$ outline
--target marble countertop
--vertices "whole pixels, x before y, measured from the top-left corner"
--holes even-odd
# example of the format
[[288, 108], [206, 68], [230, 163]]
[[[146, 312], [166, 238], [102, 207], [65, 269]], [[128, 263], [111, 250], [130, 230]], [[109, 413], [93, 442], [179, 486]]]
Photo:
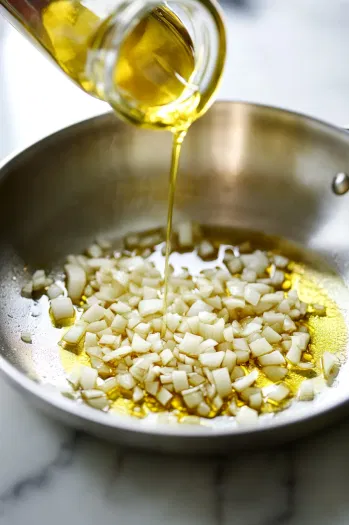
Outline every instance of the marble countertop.
[[[269, 451], [243, 454], [232, 451], [229, 457], [216, 459], [171, 457], [131, 450], [102, 442], [63, 426], [40, 414], [0, 378], [0, 525], [46, 524], [123, 525], [189, 524], [288, 525], [347, 525], [349, 521], [349, 421], [306, 440]], [[346, 65], [346, 53], [349, 49], [349, 4], [347, 0], [240, 0], [240, 8], [227, 7], [229, 30], [229, 61], [220, 96], [272, 104], [301, 111], [340, 125], [349, 124], [349, 69]], [[105, 106], [81, 93], [50, 65], [13, 30], [0, 20], [0, 158], [68, 124], [105, 111]]]
[[232, 523], [242, 525], [347, 525], [349, 521], [348, 487], [349, 483], [349, 421], [303, 441], [268, 451], [242, 454], [232, 450], [230, 456], [219, 458], [196, 458], [165, 456], [154, 453], [136, 451], [103, 442], [55, 423], [28, 406], [25, 400], [1, 381], [0, 386], [0, 525], [46, 524], [109, 525], [163, 524], [172, 525], [227, 525]]

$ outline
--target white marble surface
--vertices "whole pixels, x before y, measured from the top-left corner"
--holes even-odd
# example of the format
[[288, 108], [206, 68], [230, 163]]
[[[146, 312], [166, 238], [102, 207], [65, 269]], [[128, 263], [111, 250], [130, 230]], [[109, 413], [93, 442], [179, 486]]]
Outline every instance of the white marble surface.
[[[272, 525], [347, 525], [349, 521], [348, 489], [349, 485], [349, 423], [345, 422], [336, 428], [283, 448], [241, 455], [232, 450], [231, 455], [223, 459], [174, 458], [133, 451], [103, 443], [53, 422], [33, 409], [0, 379], [0, 525], [46, 524], [109, 525], [205, 524]], [[349, 5], [347, 0], [249, 0], [250, 10], [229, 10], [229, 61], [221, 93], [221, 98], [238, 98], [277, 105], [305, 112], [340, 125], [349, 123], [349, 70], [346, 63], [349, 50]], [[67, 124], [104, 111], [104, 105], [87, 97], [70, 84], [14, 31], [0, 22], [0, 158]]]

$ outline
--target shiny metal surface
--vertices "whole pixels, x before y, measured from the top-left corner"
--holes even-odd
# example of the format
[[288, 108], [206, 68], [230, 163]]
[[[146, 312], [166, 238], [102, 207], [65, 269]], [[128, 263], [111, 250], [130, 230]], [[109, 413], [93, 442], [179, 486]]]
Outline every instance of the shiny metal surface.
[[[163, 225], [166, 217], [168, 173], [170, 154], [170, 135], [139, 130], [120, 122], [108, 114], [73, 126], [43, 140], [5, 163], [0, 172], [0, 336], [1, 368], [9, 379], [47, 412], [66, 422], [105, 437], [137, 446], [184, 452], [218, 452], [241, 446], [248, 447], [295, 438], [335, 420], [349, 408], [349, 395], [346, 376], [349, 368], [344, 365], [338, 377], [338, 386], [322, 399], [299, 410], [287, 411], [272, 421], [252, 430], [217, 427], [213, 429], [179, 426], [174, 427], [158, 426], [121, 416], [110, 416], [72, 402], [26, 376], [23, 371], [47, 381], [63, 373], [56, 345], [48, 331], [40, 332], [40, 318], [32, 317], [30, 302], [19, 295], [25, 276], [25, 266], [53, 268], [66, 253], [80, 251], [99, 234], [115, 239], [121, 238], [125, 233]], [[331, 186], [335, 174], [349, 171], [349, 135], [343, 131], [306, 117], [263, 106], [224, 102], [216, 104], [208, 114], [192, 127], [184, 147], [176, 198], [175, 220], [188, 218], [208, 225], [251, 229], [285, 237], [315, 251], [348, 281], [349, 273], [348, 198], [334, 195]], [[33, 346], [20, 341], [20, 332], [28, 329], [35, 334]], [[349, 302], [349, 295], [340, 298], [344, 316]]]

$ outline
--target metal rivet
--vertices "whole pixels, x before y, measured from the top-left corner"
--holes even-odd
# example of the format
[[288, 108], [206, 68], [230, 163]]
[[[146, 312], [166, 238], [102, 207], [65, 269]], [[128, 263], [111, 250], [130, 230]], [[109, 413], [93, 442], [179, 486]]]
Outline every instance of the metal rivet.
[[337, 195], [342, 195], [346, 194], [349, 190], [349, 177], [346, 173], [342, 172], [336, 174], [333, 179], [332, 182], [332, 188], [333, 192]]

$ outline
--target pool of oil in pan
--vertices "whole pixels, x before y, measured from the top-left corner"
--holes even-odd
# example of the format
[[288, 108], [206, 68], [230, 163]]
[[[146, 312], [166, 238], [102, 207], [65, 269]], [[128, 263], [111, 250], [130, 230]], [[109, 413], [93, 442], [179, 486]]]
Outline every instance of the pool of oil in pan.
[[[283, 290], [296, 289], [301, 300], [307, 303], [318, 304], [324, 306], [327, 314], [321, 316], [310, 310], [304, 323], [308, 327], [311, 337], [311, 342], [307, 352], [303, 355], [304, 359], [314, 363], [314, 368], [309, 371], [302, 371], [290, 370], [284, 382], [289, 386], [292, 394], [296, 394], [300, 385], [303, 380], [320, 374], [319, 358], [326, 351], [338, 354], [344, 362], [344, 351], [347, 339], [347, 332], [344, 318], [339, 308], [334, 300], [330, 298], [328, 289], [328, 274], [314, 269], [309, 263], [290, 261], [283, 286]], [[224, 244], [211, 238], [210, 242], [215, 242], [218, 248], [218, 255], [216, 259], [208, 261], [202, 260], [195, 251], [183, 253], [173, 252], [171, 256], [171, 263], [175, 272], [187, 267], [191, 274], [196, 275], [201, 271], [209, 268], [224, 267], [223, 259], [225, 251], [233, 248], [232, 244]], [[111, 412], [126, 414], [142, 418], [153, 412], [167, 412], [151, 395], [146, 396], [143, 404], [136, 404], [126, 397], [126, 393], [114, 392], [111, 396], [112, 403]], [[83, 352], [77, 355], [60, 347], [60, 358], [64, 369], [68, 374], [77, 362], [89, 366], [89, 357]], [[176, 411], [179, 421], [191, 413], [179, 398], [175, 396], [171, 404], [172, 411]], [[162, 254], [163, 244], [157, 246], [149, 257], [161, 272], [164, 267], [164, 258]], [[281, 405], [268, 403], [263, 406], [262, 412], [275, 412], [286, 407], [293, 401], [289, 399]], [[256, 387], [264, 387], [274, 384], [261, 373], [256, 383]], [[254, 248], [266, 248], [267, 242], [263, 236]], [[337, 287], [345, 288], [344, 284], [337, 276], [332, 276]], [[221, 415], [225, 414], [228, 402], [220, 410]], [[245, 367], [246, 371], [255, 367], [255, 362]], [[280, 252], [280, 248], [271, 251], [288, 255], [285, 251]], [[215, 417], [217, 413], [212, 411], [209, 417]]]

